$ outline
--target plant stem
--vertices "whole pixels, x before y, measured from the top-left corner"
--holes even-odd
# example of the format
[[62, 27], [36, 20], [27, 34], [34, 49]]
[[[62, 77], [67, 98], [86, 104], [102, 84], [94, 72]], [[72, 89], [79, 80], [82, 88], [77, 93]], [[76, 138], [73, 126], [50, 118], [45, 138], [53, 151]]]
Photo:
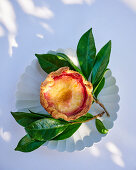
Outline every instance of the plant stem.
[[110, 116], [110, 115], [103, 104], [97, 99], [93, 96], [94, 102], [100, 105], [103, 109], [107, 115], [109, 118]]
[[102, 117], [105, 112], [104, 110], [103, 112], [98, 114], [91, 118], [83, 122], [71, 122], [72, 124], [79, 123], [84, 123], [94, 119], [97, 119], [98, 117]]

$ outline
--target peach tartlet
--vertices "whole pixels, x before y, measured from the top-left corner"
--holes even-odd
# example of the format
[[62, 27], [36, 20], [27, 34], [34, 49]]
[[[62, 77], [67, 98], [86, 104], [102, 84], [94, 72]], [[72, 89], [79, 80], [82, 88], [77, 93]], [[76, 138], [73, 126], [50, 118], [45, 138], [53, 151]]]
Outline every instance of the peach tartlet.
[[47, 77], [44, 82], [41, 83], [40, 96], [40, 100], [41, 104], [45, 109], [46, 111], [52, 115], [52, 117], [57, 118], [55, 119], [61, 118], [67, 121], [74, 120], [86, 114], [90, 108], [93, 100], [92, 92], [93, 88], [92, 84], [84, 79], [84, 77], [79, 73], [75, 71], [71, 70], [69, 70], [69, 67], [63, 67], [54, 72], [51, 72]]

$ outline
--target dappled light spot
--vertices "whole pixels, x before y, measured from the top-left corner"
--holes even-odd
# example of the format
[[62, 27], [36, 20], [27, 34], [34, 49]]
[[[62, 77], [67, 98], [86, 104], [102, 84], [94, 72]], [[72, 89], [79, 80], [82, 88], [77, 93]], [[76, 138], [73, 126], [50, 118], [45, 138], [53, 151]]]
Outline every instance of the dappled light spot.
[[36, 34], [37, 37], [41, 39], [45, 38], [44, 37], [44, 35], [40, 34]]
[[[13, 47], [18, 47], [18, 45], [15, 38], [17, 33], [16, 17], [12, 3], [8, 0], [0, 0], [0, 24], [1, 22], [4, 26], [4, 29], [0, 26], [0, 37], [4, 36], [5, 34], [5, 29], [7, 29], [8, 33], [9, 51], [8, 49], [9, 56], [12, 56], [13, 52]], [[17, 0], [17, 1], [25, 13], [29, 14], [39, 18], [48, 19], [52, 18], [54, 16], [53, 12], [48, 8], [50, 7], [42, 6], [40, 7], [35, 5], [33, 1], [34, 0]], [[41, 23], [42, 26], [48, 31], [52, 33], [54, 32], [52, 28], [47, 24], [45, 23]], [[43, 35], [38, 34], [37, 37], [42, 38], [44, 38]]]
[[111, 152], [112, 155], [111, 156], [112, 161], [116, 164], [121, 167], [124, 167], [125, 165], [125, 164], [122, 158], [122, 154], [118, 147], [114, 144], [112, 142], [108, 142], [107, 144], [106, 142], [106, 147], [109, 152]]
[[100, 156], [100, 150], [98, 149], [99, 148], [93, 145], [90, 149], [90, 152], [93, 156], [98, 157]]
[[136, 12], [136, 0], [122, 0], [126, 5], [134, 11]]
[[81, 4], [86, 3], [90, 5], [91, 4], [96, 0], [61, 0], [63, 3], [68, 5], [73, 4]]
[[2, 24], [6, 27], [9, 32], [15, 34], [17, 30], [15, 18], [16, 18], [15, 15], [13, 7], [9, 0], [0, 0], [0, 22], [2, 22]]
[[35, 5], [33, 1], [34, 0], [22, 0], [24, 1], [20, 0], [17, 0], [17, 1], [22, 8], [25, 13], [32, 15], [36, 17], [42, 18], [45, 19], [49, 19], [53, 17], [54, 15], [52, 11], [47, 7], [46, 6], [42, 6], [40, 7]]
[[0, 21], [8, 31], [8, 35], [9, 47], [9, 55], [12, 56], [12, 47], [16, 47], [18, 46], [15, 39], [17, 31], [16, 20], [16, 18], [13, 7], [9, 0], [0, 0]]
[[4, 36], [5, 34], [5, 33], [4, 29], [0, 26], [0, 37]]
[[117, 155], [112, 155], [111, 157], [114, 163], [121, 167], [125, 167], [125, 166], [124, 162], [121, 156]]
[[43, 28], [51, 33], [54, 33], [54, 31], [51, 27], [51, 26], [44, 22], [42, 22], [40, 23]]
[[83, 0], [63, 0], [61, 1], [65, 4], [82, 4], [83, 2]]
[[4, 133], [3, 128], [0, 128], [0, 136], [5, 142], [9, 142], [11, 138], [11, 136], [10, 132], [5, 131]]
[[121, 156], [122, 155], [120, 151], [117, 147], [116, 145], [111, 142], [108, 142], [106, 145], [106, 147], [111, 153], [116, 154]]
[[13, 47], [18, 47], [18, 45], [16, 41], [15, 36], [10, 34], [8, 37], [9, 43], [9, 55], [12, 56], [13, 52]]

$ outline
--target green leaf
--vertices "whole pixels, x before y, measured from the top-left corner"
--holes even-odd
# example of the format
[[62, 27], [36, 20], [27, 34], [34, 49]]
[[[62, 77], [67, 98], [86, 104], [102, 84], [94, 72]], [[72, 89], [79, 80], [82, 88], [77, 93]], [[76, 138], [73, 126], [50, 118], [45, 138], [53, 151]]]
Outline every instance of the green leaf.
[[27, 135], [23, 137], [19, 142], [16, 148], [14, 149], [17, 151], [26, 152], [30, 152], [38, 148], [47, 141], [38, 141], [31, 139], [32, 138], [28, 135]]
[[92, 68], [91, 80], [92, 84], [96, 86], [94, 87], [98, 86], [95, 84], [99, 84], [98, 83], [101, 79], [102, 78], [105, 71], [109, 62], [111, 50], [111, 41], [109, 41], [99, 52], [96, 57], [95, 63], [93, 69]]
[[93, 116], [93, 115], [89, 113], [85, 114], [85, 115], [80, 117], [80, 118], [77, 119], [72, 121], [73, 122], [78, 122], [83, 123], [83, 122], [88, 120], [94, 117]]
[[105, 77], [103, 77], [101, 81], [99, 83], [94, 92], [94, 95], [97, 99], [98, 94], [100, 93], [104, 86], [105, 82]]
[[61, 121], [56, 119], [50, 118], [45, 118], [38, 120], [32, 123], [25, 128], [25, 129], [30, 136], [32, 138], [36, 140], [45, 141], [50, 140], [55, 137], [61, 133], [66, 129], [69, 124], [68, 122]]
[[37, 120], [41, 119], [45, 117], [45, 115], [40, 114], [36, 113], [38, 114], [34, 113], [31, 113], [19, 112], [11, 112], [12, 115], [15, 119], [20, 125], [25, 127]]
[[98, 84], [96, 84], [97, 86], [95, 88], [95, 85], [93, 86], [94, 90], [93, 89], [93, 94], [95, 97], [96, 98], [97, 98], [99, 93], [100, 93], [104, 86], [105, 82], [105, 77], [104, 76], [107, 71], [111, 69], [106, 69], [106, 70], [103, 75], [102, 79], [100, 80]]
[[74, 70], [78, 72], [84, 76], [82, 72], [72, 61], [68, 56], [62, 53], [58, 53], [56, 54], [62, 57], [67, 61], [68, 61], [71, 66], [71, 68], [74, 68], [71, 70]]
[[53, 117], [49, 114], [45, 114], [39, 113], [34, 112], [29, 109], [27, 109], [31, 112], [30, 113], [42, 116], [47, 118], [51, 118]]
[[[50, 115], [40, 113], [32, 112], [32, 111], [28, 109], [31, 113], [35, 114], [40, 115], [46, 118], [50, 118], [54, 119], [56, 118], [54, 118]], [[67, 121], [61, 118], [56, 119], [59, 120], [64, 122], [68, 122]]]
[[108, 133], [108, 131], [105, 127], [101, 120], [97, 119], [95, 119], [95, 122], [97, 130], [102, 134], [104, 134]]
[[[67, 127], [62, 133], [55, 138], [52, 139], [55, 140], [62, 140], [68, 138], [74, 134], [81, 125], [82, 122], [83, 124], [83, 122], [92, 118], [93, 118], [93, 115], [89, 113], [85, 114], [87, 115], [82, 116], [79, 118], [75, 120], [71, 121], [71, 123], [74, 123], [75, 121], [75, 124], [72, 124]], [[79, 122], [81, 123], [76, 123]]]
[[66, 139], [70, 137], [76, 132], [79, 127], [80, 127], [81, 123], [76, 123], [78, 124], [73, 124], [68, 126], [61, 134], [52, 139], [53, 140], [62, 140]]
[[55, 71], [62, 67], [67, 66], [71, 69], [73, 69], [73, 68], [69, 62], [63, 57], [53, 54], [35, 54], [35, 55], [38, 59], [38, 61], [41, 67], [46, 73], [51, 73], [49, 72]]
[[96, 53], [96, 49], [94, 39], [92, 32], [92, 28], [90, 29], [84, 34], [83, 34], [78, 43], [77, 50], [77, 55], [81, 69], [86, 78], [88, 79], [94, 64], [95, 60]]

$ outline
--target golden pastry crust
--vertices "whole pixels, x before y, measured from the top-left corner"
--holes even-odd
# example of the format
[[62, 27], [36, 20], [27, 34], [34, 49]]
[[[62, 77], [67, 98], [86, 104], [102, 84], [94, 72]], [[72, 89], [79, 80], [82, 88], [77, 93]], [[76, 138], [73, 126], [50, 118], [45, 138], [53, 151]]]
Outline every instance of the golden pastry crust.
[[[93, 99], [92, 93], [93, 87], [91, 83], [85, 80], [83, 76], [77, 72], [72, 70], [69, 70], [69, 67], [63, 67], [54, 72], [51, 72], [44, 81], [44, 82], [41, 83], [40, 92], [40, 102], [46, 111], [52, 115], [52, 117], [57, 118], [55, 119], [61, 118], [67, 121], [74, 120], [86, 114], [90, 108], [92, 103]], [[75, 81], [77, 83], [73, 89], [75, 88], [76, 90], [79, 89], [79, 98], [75, 103], [77, 102], [77, 106], [80, 101], [82, 101], [82, 107], [80, 107], [81, 103], [79, 104], [79, 108], [71, 114], [71, 112], [69, 116], [68, 114], [61, 111], [57, 108], [55, 104], [62, 102], [62, 107], [63, 105], [63, 101], [58, 101], [64, 98], [67, 101], [64, 101], [66, 104], [70, 97], [71, 99], [71, 94], [68, 92], [65, 96], [63, 95], [59, 97], [57, 96], [53, 103], [49, 101], [52, 101], [53, 101], [52, 99], [50, 100], [50, 97], [48, 97], [48, 92], [52, 98], [50, 90], [55, 84], [56, 77], [62, 76], [64, 75], [65, 73], [67, 78], [67, 75], [71, 75], [71, 77], [63, 83], [62, 84], [67, 83], [71, 81]], [[73, 78], [72, 77], [73, 75], [78, 77], [79, 76], [82, 82], [82, 85], [80, 84], [77, 79], [73, 80], [72, 80]], [[82, 92], [86, 94], [82, 94], [81, 95], [82, 90], [85, 90]], [[59, 80], [63, 82], [60, 77]], [[77, 93], [76, 98], [78, 98], [78, 94]], [[65, 93], [65, 89], [63, 88], [64, 93]], [[71, 107], [71, 105], [70, 104], [69, 108]], [[75, 108], [77, 107], [72, 106]], [[67, 87], [66, 90], [67, 92]], [[47, 93], [47, 98], [46, 96]], [[79, 87], [78, 86], [79, 83]], [[81, 91], [80, 89], [81, 87]], [[83, 97], [81, 96], [83, 95]], [[84, 104], [83, 102], [84, 100]], [[79, 113], [78, 111], [79, 109]], [[65, 75], [64, 76], [65, 78]], [[55, 94], [55, 91], [54, 92]]]

